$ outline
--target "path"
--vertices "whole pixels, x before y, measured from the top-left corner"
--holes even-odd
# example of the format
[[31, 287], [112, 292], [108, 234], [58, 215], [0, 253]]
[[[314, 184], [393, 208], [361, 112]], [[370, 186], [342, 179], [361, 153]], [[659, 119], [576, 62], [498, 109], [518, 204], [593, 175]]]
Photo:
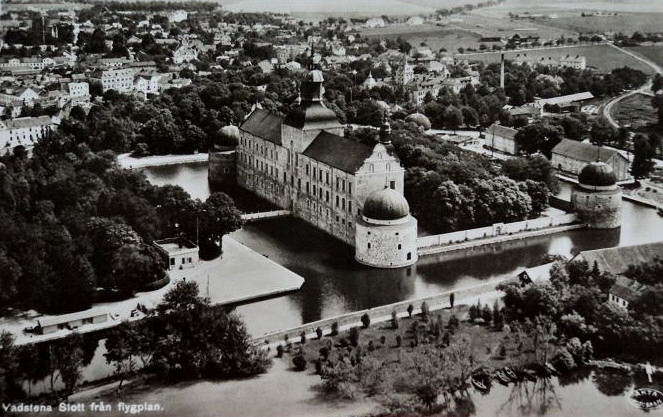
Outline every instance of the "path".
[[[619, 128], [621, 126], [612, 118], [611, 111], [614, 105], [625, 98], [638, 94], [646, 94], [651, 88], [653, 79], [649, 78], [646, 84], [635, 90], [630, 91], [615, 98], [610, 101], [603, 107], [602, 112], [604, 118], [615, 128]], [[612, 43], [608, 43], [608, 45], [642, 62], [652, 68], [657, 74], [663, 74], [663, 68], [651, 61], [645, 58], [617, 46]]]

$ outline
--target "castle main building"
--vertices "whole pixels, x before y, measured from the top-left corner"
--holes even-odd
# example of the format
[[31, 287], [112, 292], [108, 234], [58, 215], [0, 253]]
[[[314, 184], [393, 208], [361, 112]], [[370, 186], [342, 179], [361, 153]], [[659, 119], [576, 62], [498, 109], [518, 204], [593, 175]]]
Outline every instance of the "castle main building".
[[[371, 266], [389, 268], [410, 265], [417, 261], [417, 221], [409, 215], [409, 208], [403, 196], [404, 170], [399, 161], [388, 149], [388, 144], [383, 141], [372, 146], [344, 137], [344, 129], [333, 111], [325, 107], [322, 101], [324, 75], [318, 70], [311, 70], [302, 83], [300, 104], [286, 118], [261, 109], [254, 110], [240, 128], [240, 139], [236, 155], [238, 184], [282, 208], [290, 210], [296, 216], [355, 247], [357, 261]], [[369, 197], [369, 208], [364, 210]]]

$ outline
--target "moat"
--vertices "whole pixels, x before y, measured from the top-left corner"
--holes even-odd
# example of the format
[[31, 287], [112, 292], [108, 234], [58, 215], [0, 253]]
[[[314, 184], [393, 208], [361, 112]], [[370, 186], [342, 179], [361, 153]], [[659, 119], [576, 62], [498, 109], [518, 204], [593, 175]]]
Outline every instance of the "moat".
[[[306, 282], [299, 292], [277, 298], [241, 306], [236, 309], [244, 318], [251, 333], [257, 335], [352, 311], [419, 297], [513, 276], [523, 269], [544, 263], [543, 258], [551, 254], [569, 256], [577, 251], [650, 242], [663, 238], [663, 219], [652, 209], [624, 201], [622, 228], [606, 231], [578, 230], [459, 252], [421, 258], [416, 265], [406, 268], [388, 270], [365, 267], [355, 261], [353, 248], [297, 219], [287, 218], [249, 224], [232, 235], [235, 239], [305, 278]], [[155, 184], [176, 184], [181, 186], [195, 198], [205, 198], [211, 192], [207, 180], [207, 163], [145, 168], [148, 179]], [[256, 206], [257, 202], [248, 194], [232, 189], [228, 192], [235, 195], [239, 207], [247, 212]], [[561, 195], [568, 194], [570, 187], [563, 184]]]

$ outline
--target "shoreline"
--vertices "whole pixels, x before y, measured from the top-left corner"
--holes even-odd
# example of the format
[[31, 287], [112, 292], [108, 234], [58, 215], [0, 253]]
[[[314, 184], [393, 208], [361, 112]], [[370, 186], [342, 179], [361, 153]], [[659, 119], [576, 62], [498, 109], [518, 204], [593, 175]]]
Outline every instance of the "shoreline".
[[143, 157], [139, 158], [133, 157], [128, 152], [117, 156], [118, 165], [122, 168], [127, 169], [138, 169], [152, 167], [182, 164], [200, 162], [207, 162], [209, 159], [209, 153], [203, 153], [180, 155], [156, 155]]

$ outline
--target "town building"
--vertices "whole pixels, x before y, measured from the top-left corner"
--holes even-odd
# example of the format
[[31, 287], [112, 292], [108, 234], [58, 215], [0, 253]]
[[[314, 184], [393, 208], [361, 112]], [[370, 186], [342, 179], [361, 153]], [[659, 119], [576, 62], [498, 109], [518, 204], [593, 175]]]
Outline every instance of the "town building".
[[192, 47], [188, 45], [182, 45], [173, 52], [173, 63], [178, 65], [186, 62], [190, 62], [197, 59], [198, 52]]
[[493, 124], [487, 128], [485, 132], [486, 145], [495, 150], [512, 155], [517, 155], [519, 151], [518, 145], [515, 139], [515, 135], [519, 132], [515, 129], [497, 124]]
[[37, 332], [40, 334], [48, 334], [56, 332], [60, 330], [73, 330], [85, 325], [103, 323], [108, 321], [109, 317], [108, 311], [104, 309], [94, 309], [68, 314], [42, 318], [37, 319]]
[[41, 138], [55, 127], [55, 124], [49, 116], [40, 116], [38, 117], [26, 117], [18, 118], [2, 121], [0, 121], [0, 153], [8, 152], [20, 145], [29, 148], [33, 147], [37, 142]]
[[114, 69], [102, 71], [99, 79], [102, 85], [103, 92], [110, 90], [115, 90], [119, 92], [128, 92], [133, 90], [134, 72], [132, 69]]
[[598, 146], [588, 143], [575, 141], [568, 139], [562, 139], [562, 141], [553, 148], [551, 162], [553, 166], [560, 171], [574, 175], [579, 175], [581, 171], [587, 164], [595, 161], [599, 161], [610, 165], [616, 176], [617, 181], [624, 181], [631, 178], [629, 173], [630, 163], [626, 156], [616, 150]]
[[154, 245], [166, 261], [169, 270], [189, 268], [193, 267], [199, 263], [199, 255], [198, 246], [183, 238], [179, 237], [173, 237], [175, 238], [170, 238], [154, 241]]
[[623, 276], [617, 276], [615, 283], [610, 289], [608, 295], [608, 301], [613, 304], [618, 306], [624, 309], [628, 309], [629, 305], [638, 298], [639, 298], [643, 291], [646, 287], [634, 280]]
[[617, 178], [611, 166], [603, 162], [592, 162], [584, 167], [578, 176], [578, 183], [573, 189], [571, 195], [571, 209], [577, 213], [580, 220], [586, 224], [588, 228], [597, 229], [610, 229], [620, 227], [621, 223], [621, 190], [617, 185]]
[[[362, 210], [367, 199], [372, 193], [388, 188], [402, 196], [404, 183], [404, 168], [390, 150], [388, 124], [382, 128], [381, 142], [374, 144], [364, 143], [344, 137], [344, 128], [333, 111], [325, 107], [322, 100], [324, 78], [319, 70], [311, 70], [302, 83], [300, 104], [285, 117], [257, 108], [249, 116], [240, 128], [240, 142], [237, 148], [237, 183], [284, 209], [290, 210], [293, 215], [336, 237], [349, 245], [356, 246], [356, 234], [359, 229], [364, 233], [386, 230], [385, 226], [406, 229], [409, 234], [416, 225], [409, 217], [404, 223], [401, 218], [388, 220], [393, 224], [383, 224], [381, 218], [363, 217]], [[392, 255], [377, 256], [377, 251], [360, 254], [361, 262], [379, 267], [402, 266], [416, 262], [416, 242], [413, 250], [410, 240], [389, 239], [396, 247], [388, 249]], [[403, 257], [395, 257], [393, 250], [403, 254]], [[377, 246], [384, 249], [386, 241]]]

